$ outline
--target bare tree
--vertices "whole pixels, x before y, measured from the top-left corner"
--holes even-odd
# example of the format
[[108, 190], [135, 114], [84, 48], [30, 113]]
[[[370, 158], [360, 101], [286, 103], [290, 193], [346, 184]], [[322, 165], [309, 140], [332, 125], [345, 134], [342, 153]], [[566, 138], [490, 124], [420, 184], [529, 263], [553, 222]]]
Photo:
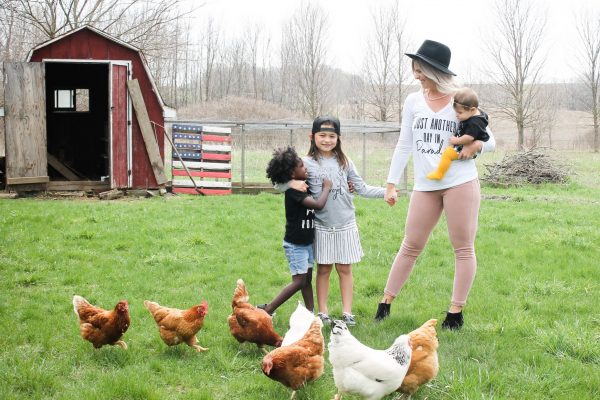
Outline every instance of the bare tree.
[[390, 10], [387, 6], [372, 10], [372, 16], [374, 31], [367, 41], [366, 51], [363, 70], [366, 85], [365, 102], [371, 107], [367, 107], [366, 112], [369, 116], [377, 121], [389, 121], [395, 114], [396, 110], [395, 105], [398, 100], [396, 86], [396, 76], [399, 62], [396, 31], [397, 5], [393, 5]]
[[183, 17], [189, 14], [191, 10], [185, 12], [183, 0], [169, 0], [157, 2], [150, 0], [49, 0], [42, 1], [32, 0], [2, 0], [6, 5], [6, 9], [15, 13], [21, 21], [27, 24], [35, 30], [37, 34], [44, 38], [53, 38], [63, 33], [88, 24], [107, 32], [116, 37], [136, 45], [144, 50], [148, 47], [155, 47], [165, 41], [164, 30]]
[[576, 25], [578, 34], [581, 40], [580, 44], [579, 55], [582, 70], [581, 75], [585, 85], [589, 91], [589, 109], [592, 115], [593, 123], [593, 148], [596, 153], [600, 151], [600, 101], [599, 97], [600, 81], [600, 15], [587, 10], [581, 12], [577, 19]]
[[495, 66], [500, 70], [495, 79], [504, 95], [500, 97], [496, 105], [499, 113], [515, 122], [517, 129], [518, 141], [518, 147], [523, 148], [525, 144], [524, 135], [525, 128], [529, 127], [535, 119], [535, 100], [538, 93], [538, 85], [544, 58], [541, 52], [542, 41], [546, 23], [546, 18], [545, 14], [536, 13], [529, 0], [497, 0], [495, 5], [496, 21], [498, 30], [497, 35], [489, 40], [489, 50]]
[[271, 37], [269, 36], [263, 38], [261, 55], [262, 53], [262, 68], [260, 72], [260, 86], [262, 89], [262, 100], [267, 101], [276, 102], [276, 98], [275, 93], [277, 80], [275, 76], [276, 75], [274, 66], [273, 55], [271, 49]]
[[214, 21], [211, 17], [207, 24], [204, 36], [202, 42], [202, 46], [204, 57], [204, 67], [203, 74], [204, 80], [203, 84], [204, 88], [204, 101], [209, 101], [211, 97], [211, 93], [213, 82], [213, 75], [216, 58], [220, 41], [220, 37], [219, 32], [215, 25]]
[[299, 99], [302, 112], [312, 118], [321, 114], [327, 101], [330, 87], [330, 77], [327, 62], [326, 34], [328, 23], [327, 17], [322, 9], [307, 2], [302, 4], [286, 27], [285, 46], [291, 53], [293, 69], [295, 73], [296, 81], [299, 91]]
[[293, 96], [290, 90], [292, 85], [293, 77], [292, 73], [293, 69], [292, 41], [285, 34], [287, 29], [283, 30], [280, 49], [279, 82], [279, 100], [278, 102], [280, 106], [291, 105]]
[[245, 89], [245, 74], [246, 70], [245, 61], [246, 46], [244, 40], [237, 38], [232, 38], [218, 53], [219, 64], [217, 72], [219, 79], [218, 97], [228, 97], [233, 91], [239, 97]]
[[552, 137], [552, 133], [557, 119], [560, 106], [559, 91], [559, 86], [556, 84], [545, 84], [540, 86], [540, 96], [536, 97], [531, 119], [531, 131], [529, 136], [526, 141], [528, 148], [532, 149], [544, 145], [544, 137], [547, 136], [549, 148], [553, 146]]
[[401, 17], [397, 3], [396, 4], [396, 10], [397, 20], [395, 32], [398, 57], [396, 80], [397, 88], [398, 92], [397, 96], [398, 102], [398, 119], [401, 124], [402, 120], [402, 116], [406, 85], [406, 83], [412, 76], [412, 69], [411, 64], [406, 57], [403, 56], [408, 50], [409, 41], [405, 32], [406, 20]]
[[252, 86], [255, 99], [258, 99], [258, 62], [259, 44], [262, 32], [260, 26], [256, 25], [247, 30], [246, 40], [249, 52], [249, 60], [251, 69], [252, 81]]
[[[32, 46], [31, 40], [26, 26], [19, 20], [16, 12], [12, 9], [4, 7], [0, 7], [0, 77], [3, 77], [3, 70], [4, 66], [3, 61], [17, 60], [22, 61], [26, 53]], [[2, 87], [3, 82], [0, 78], [0, 105], [4, 103], [3, 99], [4, 91]]]

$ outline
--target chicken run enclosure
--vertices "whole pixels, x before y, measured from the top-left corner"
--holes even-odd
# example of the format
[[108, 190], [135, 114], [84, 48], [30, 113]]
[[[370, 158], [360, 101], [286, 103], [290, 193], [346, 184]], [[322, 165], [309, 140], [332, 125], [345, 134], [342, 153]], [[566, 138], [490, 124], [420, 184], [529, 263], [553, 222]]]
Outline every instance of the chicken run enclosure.
[[[302, 157], [309, 149], [309, 136], [312, 126], [311, 121], [287, 121], [283, 122], [241, 121], [237, 122], [218, 120], [181, 120], [166, 122], [166, 130], [176, 143], [177, 135], [181, 133], [176, 126], [214, 127], [231, 130], [231, 184], [234, 191], [246, 192], [270, 188], [270, 182], [266, 176], [265, 169], [274, 149], [292, 145]], [[341, 135], [342, 147], [345, 153], [354, 163], [359, 173], [368, 184], [381, 185], [385, 184], [389, 166], [399, 133], [399, 125], [389, 123], [369, 124], [350, 121], [342, 121]], [[179, 166], [176, 151], [165, 151], [165, 166]], [[401, 187], [406, 189], [406, 171]], [[225, 177], [214, 181], [228, 180]], [[179, 170], [176, 174], [183, 175]]]

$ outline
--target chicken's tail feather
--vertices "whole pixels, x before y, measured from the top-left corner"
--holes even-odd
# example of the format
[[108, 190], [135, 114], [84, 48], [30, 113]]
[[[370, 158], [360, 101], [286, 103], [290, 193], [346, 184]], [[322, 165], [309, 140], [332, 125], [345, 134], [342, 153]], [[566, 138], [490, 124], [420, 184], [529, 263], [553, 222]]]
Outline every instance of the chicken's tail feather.
[[90, 306], [90, 304], [86, 299], [81, 296], [77, 295], [75, 295], [74, 294], [72, 304], [73, 302], [74, 311], [77, 316], [79, 316], [79, 309], [84, 306]]
[[237, 283], [236, 289], [235, 289], [232, 302], [232, 307], [234, 307], [240, 303], [244, 303], [249, 301], [249, 296], [244, 282], [242, 279], [238, 279], [236, 283]]

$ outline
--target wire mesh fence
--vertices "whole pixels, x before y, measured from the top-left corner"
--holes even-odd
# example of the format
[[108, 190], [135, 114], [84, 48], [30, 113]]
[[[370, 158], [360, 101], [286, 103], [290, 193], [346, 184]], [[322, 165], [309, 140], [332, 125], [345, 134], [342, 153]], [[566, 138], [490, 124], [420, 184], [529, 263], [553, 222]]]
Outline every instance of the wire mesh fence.
[[[252, 122], [244, 122], [234, 123], [226, 121], [177, 121], [167, 125], [167, 131], [170, 135], [170, 128], [172, 124], [192, 124], [210, 126], [229, 126], [232, 130], [232, 161], [233, 185], [240, 188], [261, 186], [269, 187], [270, 183], [265, 172], [267, 164], [271, 157], [273, 150], [288, 146], [294, 147], [300, 156], [306, 154], [310, 146], [309, 136], [312, 124], [299, 122], [266, 123]], [[391, 159], [399, 134], [399, 129], [397, 125], [385, 124], [346, 124], [342, 123], [341, 142], [343, 151], [354, 163], [359, 173], [368, 184], [379, 186], [385, 185]], [[171, 152], [169, 148], [165, 152], [167, 160], [166, 165], [171, 166], [170, 156]], [[406, 173], [405, 178], [401, 184], [402, 188], [406, 189]]]

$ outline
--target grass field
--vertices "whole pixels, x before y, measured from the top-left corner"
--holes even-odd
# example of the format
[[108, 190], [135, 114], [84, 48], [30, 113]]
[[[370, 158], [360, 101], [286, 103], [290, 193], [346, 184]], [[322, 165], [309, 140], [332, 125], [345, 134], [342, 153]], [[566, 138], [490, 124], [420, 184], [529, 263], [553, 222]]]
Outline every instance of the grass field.
[[[236, 279], [245, 279], [253, 303], [267, 302], [290, 280], [281, 245], [284, 223], [282, 196], [263, 194], [255, 196], [199, 197], [189, 196], [111, 201], [30, 199], [0, 200], [0, 330], [0, 399], [286, 399], [290, 391], [265, 377], [260, 370], [261, 353], [253, 346], [240, 346], [229, 334], [226, 320]], [[577, 173], [569, 184], [505, 189], [484, 187], [477, 244], [479, 271], [465, 313], [466, 324], [460, 332], [439, 331], [441, 368], [437, 379], [414, 394], [413, 399], [594, 399], [600, 397], [600, 314], [597, 297], [600, 293], [600, 188], [598, 176], [600, 157], [588, 154], [570, 157]], [[355, 201], [365, 257], [355, 268], [354, 310], [359, 324], [351, 331], [360, 340], [374, 348], [387, 348], [396, 336], [416, 328], [429, 318], [442, 318], [449, 301], [453, 275], [453, 257], [444, 222], [437, 227], [410, 280], [392, 307], [392, 316], [380, 324], [371, 322], [392, 260], [401, 240], [408, 199], [403, 197], [393, 209], [380, 200], [359, 199]], [[76, 293], [101, 306], [112, 308], [119, 299], [128, 299], [133, 323], [124, 337], [130, 349], [107, 347], [97, 350], [80, 338], [70, 299]], [[161, 342], [154, 322], [142, 303], [146, 298], [180, 309], [208, 299], [210, 310], [198, 339], [210, 351], [199, 354], [184, 346], [168, 348]], [[336, 391], [328, 361], [324, 375], [298, 393], [297, 399], [331, 399]], [[280, 334], [287, 330], [287, 320], [296, 303], [297, 296], [279, 309], [273, 321]], [[340, 297], [334, 273], [329, 308], [335, 316], [341, 312]], [[326, 343], [330, 333], [324, 329]]]

